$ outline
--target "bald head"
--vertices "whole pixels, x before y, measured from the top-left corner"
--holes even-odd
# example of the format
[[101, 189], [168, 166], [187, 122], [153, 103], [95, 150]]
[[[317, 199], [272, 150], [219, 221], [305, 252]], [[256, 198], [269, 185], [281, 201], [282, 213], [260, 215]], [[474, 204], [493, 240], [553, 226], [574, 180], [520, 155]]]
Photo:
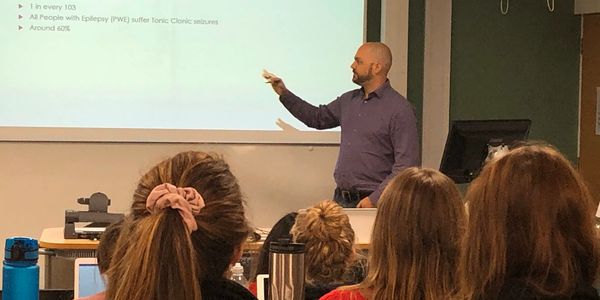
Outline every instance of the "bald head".
[[362, 45], [357, 51], [354, 58], [354, 61], [351, 66], [353, 73], [352, 81], [362, 87], [369, 93], [386, 82], [388, 73], [391, 67], [392, 61], [392, 57], [390, 49], [385, 44], [376, 42], [370, 42]]
[[382, 69], [381, 72], [387, 75], [391, 67], [392, 63], [392, 56], [391, 51], [388, 46], [383, 43], [377, 42], [368, 42], [359, 47], [359, 52], [362, 48], [365, 52], [364, 52], [372, 62], [379, 63]]

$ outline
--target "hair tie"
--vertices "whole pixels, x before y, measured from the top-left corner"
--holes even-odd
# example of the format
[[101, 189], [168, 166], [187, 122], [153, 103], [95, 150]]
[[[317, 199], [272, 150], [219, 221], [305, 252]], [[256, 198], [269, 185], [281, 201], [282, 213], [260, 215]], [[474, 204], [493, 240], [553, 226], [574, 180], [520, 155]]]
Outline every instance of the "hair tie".
[[195, 188], [190, 187], [180, 188], [168, 183], [164, 183], [155, 187], [148, 196], [146, 202], [146, 209], [152, 213], [158, 212], [168, 207], [178, 210], [178, 211], [190, 233], [198, 229], [194, 216], [199, 214], [200, 211], [205, 205], [204, 201], [202, 197]]

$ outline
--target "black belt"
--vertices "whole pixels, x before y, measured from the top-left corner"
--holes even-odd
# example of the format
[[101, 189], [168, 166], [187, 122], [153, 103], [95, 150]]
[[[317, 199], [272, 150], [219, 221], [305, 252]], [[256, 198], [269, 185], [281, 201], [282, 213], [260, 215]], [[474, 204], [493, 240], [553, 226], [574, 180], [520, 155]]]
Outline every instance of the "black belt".
[[370, 195], [374, 191], [364, 191], [352, 189], [346, 189], [336, 188], [336, 193], [339, 193], [342, 197], [345, 200], [349, 202], [355, 201], [359, 201]]

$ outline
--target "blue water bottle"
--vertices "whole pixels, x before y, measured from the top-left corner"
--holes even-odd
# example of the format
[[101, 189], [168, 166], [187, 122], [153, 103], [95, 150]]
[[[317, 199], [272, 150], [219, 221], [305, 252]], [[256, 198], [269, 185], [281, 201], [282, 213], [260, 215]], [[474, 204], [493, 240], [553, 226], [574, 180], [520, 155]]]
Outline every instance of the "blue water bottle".
[[3, 264], [2, 300], [39, 300], [39, 279], [38, 252], [39, 248], [37, 240], [24, 237], [15, 237], [6, 239], [5, 248], [5, 252]]

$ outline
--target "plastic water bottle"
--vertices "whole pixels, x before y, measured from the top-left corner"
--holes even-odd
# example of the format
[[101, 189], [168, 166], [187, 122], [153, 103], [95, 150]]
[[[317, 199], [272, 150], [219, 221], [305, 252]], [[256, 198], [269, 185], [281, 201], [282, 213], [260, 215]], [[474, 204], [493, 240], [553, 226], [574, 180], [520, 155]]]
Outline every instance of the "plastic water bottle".
[[37, 265], [39, 248], [37, 240], [25, 237], [15, 237], [6, 239], [5, 246], [5, 252], [3, 264], [2, 300], [39, 300], [39, 266]]
[[238, 262], [231, 268], [232, 274], [230, 279], [235, 282], [245, 287], [247, 287], [247, 280], [244, 276], [244, 269], [242, 265]]

